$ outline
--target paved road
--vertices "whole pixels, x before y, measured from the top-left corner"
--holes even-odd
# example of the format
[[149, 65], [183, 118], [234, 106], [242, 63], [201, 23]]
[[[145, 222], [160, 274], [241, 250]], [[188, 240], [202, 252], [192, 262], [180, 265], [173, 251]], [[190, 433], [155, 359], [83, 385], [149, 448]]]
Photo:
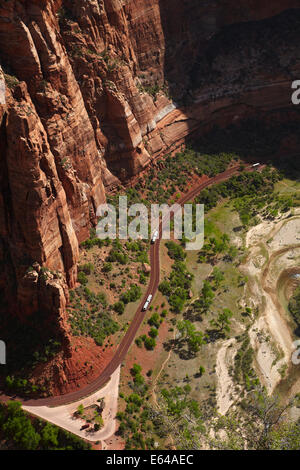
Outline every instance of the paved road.
[[[133, 319], [114, 356], [111, 361], [97, 379], [88, 385], [81, 389], [64, 395], [38, 399], [18, 399], [28, 406], [56, 406], [65, 405], [74, 401], [77, 401], [97, 391], [107, 383], [111, 375], [124, 360], [129, 349], [144, 319], [146, 312], [141, 310], [149, 294], [155, 295], [160, 281], [160, 261], [159, 257], [160, 237], [155, 243], [150, 245], [150, 257], [151, 273], [148, 288], [139, 306]], [[176, 202], [181, 205], [192, 200], [205, 188], [213, 184], [221, 182], [228, 179], [232, 176], [239, 173], [240, 164], [235, 166], [216, 176], [208, 179], [186, 194]], [[12, 398], [4, 395], [0, 395], [0, 402]], [[245, 168], [249, 171], [253, 169], [251, 165]]]

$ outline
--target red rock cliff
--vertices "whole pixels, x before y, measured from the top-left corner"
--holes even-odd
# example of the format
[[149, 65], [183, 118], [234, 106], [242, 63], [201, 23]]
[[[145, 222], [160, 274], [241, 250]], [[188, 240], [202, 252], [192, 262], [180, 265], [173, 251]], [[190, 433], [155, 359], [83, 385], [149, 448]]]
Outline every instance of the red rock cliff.
[[[0, 0], [0, 59], [7, 81], [6, 105], [0, 107], [0, 285], [3, 310], [23, 318], [40, 309], [48, 309], [67, 341], [68, 337], [64, 306], [68, 300], [67, 287], [74, 287], [78, 257], [78, 243], [87, 237], [89, 228], [95, 221], [96, 208], [105, 198], [105, 188], [109, 189], [118, 184], [119, 180], [136, 174], [147, 166], [154, 158], [180, 143], [189, 133], [208, 125], [231, 122], [256, 109], [263, 113], [271, 109], [279, 110], [290, 105], [290, 81], [298, 73], [299, 64], [292, 46], [288, 54], [283, 48], [278, 33], [276, 55], [281, 49], [283, 62], [277, 65], [257, 51], [265, 47], [269, 54], [274, 44], [268, 35], [262, 48], [257, 42], [260, 35], [256, 27], [251, 28], [256, 53], [242, 51], [237, 40], [226, 48], [222, 36], [234, 25], [271, 18], [289, 8], [300, 7], [300, 0], [244, 0], [240, 1], [224, 0], [207, 2], [196, 0], [6, 0]], [[45, 267], [51, 275], [45, 279]]]

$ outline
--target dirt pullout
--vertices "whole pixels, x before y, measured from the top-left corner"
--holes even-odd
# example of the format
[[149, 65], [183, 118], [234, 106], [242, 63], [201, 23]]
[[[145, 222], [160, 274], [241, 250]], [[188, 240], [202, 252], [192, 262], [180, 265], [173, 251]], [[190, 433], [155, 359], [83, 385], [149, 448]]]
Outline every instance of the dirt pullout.
[[225, 415], [234, 402], [236, 397], [235, 389], [235, 385], [232, 378], [229, 373], [229, 366], [233, 364], [234, 357], [238, 349], [235, 347], [236, 341], [234, 338], [232, 338], [225, 341], [219, 350], [217, 354], [216, 367], [216, 375], [218, 380], [217, 395], [217, 409], [220, 414]]
[[[23, 406], [23, 409], [37, 417], [44, 419], [88, 441], [94, 442], [101, 441], [103, 450], [107, 448], [106, 441], [114, 435], [116, 428], [116, 417], [118, 402], [120, 371], [120, 367], [118, 367], [111, 377], [109, 382], [103, 388], [89, 396], [78, 401], [69, 404], [56, 407], [38, 406]], [[85, 408], [96, 404], [100, 398], [104, 398], [105, 406], [102, 415], [104, 426], [98, 431], [92, 432], [81, 427], [87, 423], [84, 419], [73, 416], [80, 404]]]

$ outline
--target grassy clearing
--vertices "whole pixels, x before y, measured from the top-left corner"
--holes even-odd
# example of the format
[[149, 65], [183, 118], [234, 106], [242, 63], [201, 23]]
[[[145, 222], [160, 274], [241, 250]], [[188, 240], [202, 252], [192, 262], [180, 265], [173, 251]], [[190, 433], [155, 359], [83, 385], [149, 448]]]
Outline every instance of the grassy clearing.
[[283, 180], [276, 183], [275, 186], [275, 192], [277, 192], [281, 194], [289, 194], [299, 193], [300, 191], [300, 181], [291, 180], [291, 179], [284, 178]]

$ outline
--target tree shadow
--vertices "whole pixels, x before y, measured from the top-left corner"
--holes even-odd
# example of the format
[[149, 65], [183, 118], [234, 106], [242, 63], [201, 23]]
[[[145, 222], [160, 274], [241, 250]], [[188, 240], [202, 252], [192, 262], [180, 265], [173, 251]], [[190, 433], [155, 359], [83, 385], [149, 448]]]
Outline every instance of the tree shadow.
[[183, 318], [193, 323], [194, 322], [202, 322], [204, 314], [207, 313], [207, 312], [203, 310], [199, 311], [196, 311], [191, 308], [188, 308], [186, 312], [183, 313]]
[[196, 357], [196, 353], [188, 349], [185, 349], [187, 344], [187, 339], [183, 338], [179, 339], [171, 339], [163, 343], [164, 349], [169, 352], [171, 350], [176, 354], [177, 354], [180, 359], [184, 360], [188, 360], [192, 359]]
[[207, 343], [213, 343], [221, 339], [225, 339], [226, 337], [225, 333], [219, 329], [213, 328], [206, 330], [207, 339]]

